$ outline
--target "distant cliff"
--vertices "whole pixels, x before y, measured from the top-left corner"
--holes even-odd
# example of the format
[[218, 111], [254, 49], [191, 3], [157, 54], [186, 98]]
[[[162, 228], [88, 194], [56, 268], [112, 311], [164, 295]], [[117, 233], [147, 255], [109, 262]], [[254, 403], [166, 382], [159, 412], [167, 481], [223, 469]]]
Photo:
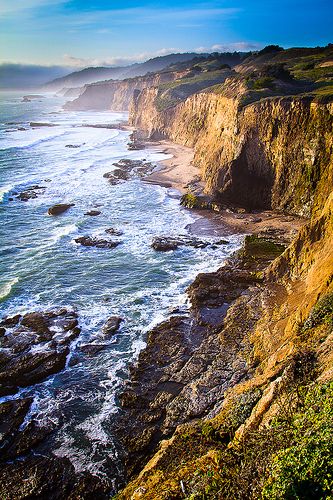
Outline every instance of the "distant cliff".
[[83, 91], [78, 98], [65, 104], [64, 109], [71, 110], [101, 110], [124, 111], [128, 111], [133, 96], [136, 91], [140, 91], [147, 87], [151, 87], [156, 86], [165, 81], [169, 81], [178, 77], [178, 73], [166, 72], [167, 73], [156, 74], [123, 80], [119, 80], [96, 83], [85, 86]]

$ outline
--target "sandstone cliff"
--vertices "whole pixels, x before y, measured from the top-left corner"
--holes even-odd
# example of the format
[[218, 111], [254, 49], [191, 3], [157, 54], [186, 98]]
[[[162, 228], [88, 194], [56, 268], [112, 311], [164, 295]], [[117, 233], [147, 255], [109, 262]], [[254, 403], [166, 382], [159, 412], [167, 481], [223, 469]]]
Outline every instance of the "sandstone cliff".
[[73, 110], [101, 110], [124, 111], [128, 111], [132, 99], [135, 94], [146, 88], [150, 88], [179, 78], [183, 76], [185, 72], [179, 71], [164, 71], [162, 72], [149, 74], [145, 76], [120, 80], [112, 80], [86, 85], [83, 91], [78, 98], [65, 104], [64, 109]]
[[241, 88], [228, 94], [228, 80], [223, 91], [209, 89], [193, 95], [177, 105], [158, 111], [158, 88], [145, 89], [135, 97], [131, 110], [130, 123], [151, 138], [169, 138], [176, 142], [195, 148], [194, 163], [201, 168], [202, 176], [206, 183], [207, 192], [213, 194], [221, 201], [251, 208], [271, 208], [309, 217], [312, 207], [321, 206], [333, 186], [332, 151], [333, 103], [320, 104], [308, 96], [278, 97], [266, 98], [244, 106], [245, 93]]
[[[249, 91], [246, 79], [233, 77], [221, 85], [197, 91], [178, 100], [181, 83], [144, 89], [135, 95], [131, 107], [130, 122], [146, 137], [154, 139], [167, 138], [195, 149], [194, 162], [200, 167], [207, 191], [220, 202], [253, 208], [270, 207], [276, 210], [306, 216], [309, 220], [285, 249], [271, 237], [248, 236], [241, 252], [216, 272], [199, 275], [188, 290], [192, 306], [190, 317], [177, 316], [150, 331], [146, 349], [140, 353], [137, 365], [132, 367], [130, 381], [120, 399], [123, 410], [118, 420], [116, 431], [128, 452], [127, 465], [130, 482], [117, 496], [117, 500], [204, 499], [242, 499], [327, 498], [331, 494], [333, 387], [333, 165], [332, 102], [298, 90], [294, 95], [277, 95], [265, 88], [257, 92]], [[286, 91], [293, 85], [282, 83]]]

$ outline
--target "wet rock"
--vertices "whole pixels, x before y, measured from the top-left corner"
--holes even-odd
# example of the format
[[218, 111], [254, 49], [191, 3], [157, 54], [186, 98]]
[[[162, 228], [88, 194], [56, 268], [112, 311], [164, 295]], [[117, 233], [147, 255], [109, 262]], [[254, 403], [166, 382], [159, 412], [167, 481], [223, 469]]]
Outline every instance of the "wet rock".
[[118, 229], [113, 228], [109, 228], [105, 230], [105, 233], [116, 236], [121, 236], [123, 233], [123, 231]]
[[163, 252], [167, 251], [174, 250], [181, 246], [188, 246], [196, 248], [205, 248], [210, 244], [207, 242], [205, 242], [196, 238], [182, 237], [177, 238], [164, 236], [159, 236], [153, 238], [151, 246], [154, 250]]
[[1, 320], [0, 324], [1, 326], [10, 327], [17, 325], [22, 317], [20, 314], [18, 314], [12, 317], [6, 317]]
[[84, 214], [84, 215], [93, 216], [97, 216], [101, 214], [101, 211], [97, 210], [91, 210], [85, 213]]
[[123, 321], [121, 317], [115, 316], [111, 316], [107, 321], [103, 327], [102, 332], [105, 337], [109, 337], [116, 333], [119, 328], [122, 321]]
[[83, 246], [90, 247], [103, 248], [112, 249], [116, 247], [120, 244], [120, 242], [101, 239], [88, 236], [84, 236], [75, 239], [75, 242], [82, 245]]
[[143, 143], [131, 142], [132, 143], [128, 143], [128, 150], [141, 150], [145, 149], [145, 145]]
[[102, 350], [106, 347], [106, 344], [85, 344], [80, 346], [80, 350], [85, 354], [89, 356], [93, 356]]
[[15, 194], [17, 199], [21, 201], [27, 201], [31, 199], [35, 199], [37, 198], [39, 194], [43, 193], [45, 191], [45, 187], [43, 186], [41, 186], [35, 185], [30, 187], [19, 193], [12, 193]]
[[64, 146], [67, 148], [78, 148], [82, 145], [80, 144], [74, 144], [76, 145], [72, 144], [68, 144]]
[[30, 122], [30, 127], [34, 128], [45, 127], [53, 127], [57, 126], [56, 124], [45, 122]]
[[36, 312], [32, 312], [34, 313], [29, 313], [24, 316], [21, 322], [21, 325], [25, 326], [31, 329], [38, 334], [49, 333], [49, 324], [47, 319], [42, 313]]
[[6, 451], [12, 444], [15, 437], [18, 432], [20, 427], [23, 422], [32, 402], [32, 398], [24, 398], [26, 399], [21, 399], [9, 401], [0, 404], [0, 445], [2, 457]]
[[76, 475], [74, 467], [68, 459], [42, 456], [31, 456], [21, 460], [17, 460], [12, 463], [5, 464], [2, 468], [0, 475], [0, 497], [8, 499], [21, 499], [26, 498], [43, 500], [42, 499], [54, 500], [88, 498], [98, 498], [102, 500], [110, 498], [110, 486], [107, 482], [100, 480], [88, 473], [83, 476]]
[[70, 204], [57, 204], [53, 206], [48, 209], [48, 214], [54, 216], [60, 215], [61, 214], [65, 212], [70, 208], [76, 204], [72, 203]]
[[108, 172], [103, 175], [112, 185], [128, 180], [131, 178], [140, 177], [147, 175], [153, 171], [154, 167], [152, 163], [142, 160], [121, 159], [117, 162], [113, 164], [117, 168], [111, 172]]
[[23, 317], [19, 315], [13, 318], [6, 318], [2, 321], [11, 323], [10, 330], [6, 330], [6, 335], [0, 339], [0, 354], [0, 395], [14, 394], [20, 387], [25, 387], [40, 382], [52, 374], [56, 373], [64, 368], [69, 350], [68, 346], [80, 333], [76, 312], [60, 309], [55, 311], [26, 313]]

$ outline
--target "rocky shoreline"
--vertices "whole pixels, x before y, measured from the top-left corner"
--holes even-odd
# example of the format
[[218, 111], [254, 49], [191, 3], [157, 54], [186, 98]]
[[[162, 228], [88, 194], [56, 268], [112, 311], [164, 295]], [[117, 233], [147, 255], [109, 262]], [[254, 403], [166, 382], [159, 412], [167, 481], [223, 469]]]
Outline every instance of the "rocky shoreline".
[[187, 291], [192, 305], [188, 314], [175, 314], [149, 332], [147, 336], [147, 347], [140, 353], [137, 363], [131, 367], [126, 389], [119, 397], [121, 410], [116, 420], [114, 431], [126, 451], [126, 467], [129, 478], [138, 473], [156, 450], [161, 440], [170, 438], [178, 425], [195, 421], [201, 418], [214, 416], [222, 405], [225, 391], [236, 384], [251, 377], [256, 362], [248, 363], [247, 355], [246, 333], [258, 318], [255, 301], [247, 303], [248, 290], [262, 286], [264, 269], [286, 248], [279, 241], [278, 233], [275, 238], [246, 237], [243, 248], [232, 257], [216, 272], [199, 274]]
[[[120, 410], [112, 425], [112, 430], [125, 456], [124, 462], [128, 478], [139, 471], [143, 462], [147, 461], [161, 440], [172, 435], [177, 426], [214, 413], [222, 402], [222, 395], [227, 388], [250, 375], [251, 368], [242, 356], [236, 356], [236, 348], [241, 339], [233, 339], [226, 352], [221, 352], [218, 332], [224, 321], [231, 303], [251, 287], [260, 285], [262, 279], [260, 274], [270, 261], [283, 251], [284, 246], [302, 222], [296, 218], [281, 220], [284, 216], [269, 213], [262, 217], [224, 208], [218, 213], [211, 210], [200, 210], [199, 231], [195, 223], [190, 231], [196, 236], [185, 238], [158, 237], [151, 244], [156, 251], [176, 250], [179, 246], [205, 247], [208, 243], [199, 239], [195, 234], [205, 234], [202, 227], [206, 224], [206, 234], [221, 236], [247, 232], [246, 222], [250, 217], [252, 229], [267, 229], [255, 242], [246, 239], [243, 251], [231, 259], [217, 272], [199, 275], [188, 290], [192, 306], [190, 311], [185, 314], [174, 311], [169, 319], [147, 334], [147, 347], [141, 352], [137, 363], [130, 368], [130, 377], [125, 390], [119, 396]], [[50, 311], [28, 313], [23, 316], [4, 318], [0, 324], [1, 346], [1, 396], [10, 396], [0, 403], [1, 455], [0, 494], [6, 498], [24, 498], [26, 490], [35, 498], [89, 498], [94, 495], [103, 499], [115, 492], [111, 482], [86, 474], [77, 474], [69, 460], [52, 456], [45, 445], [55, 429], [52, 425], [46, 427], [28, 418], [32, 399], [17, 392], [22, 388], [43, 381], [64, 368], [68, 359], [70, 345], [80, 334], [79, 319], [75, 311], [59, 309]], [[133, 175], [149, 180], [153, 166], [146, 161], [119, 160], [117, 170], [105, 176], [111, 184], [125, 181]], [[122, 318], [110, 317], [97, 343], [85, 344], [79, 348], [85, 356], [94, 356], [105, 347], [103, 338], [115, 334]], [[87, 235], [75, 240], [79, 245], [112, 248], [120, 241], [97, 240]], [[173, 173], [177, 176], [179, 157], [175, 156], [166, 170], [173, 186]], [[49, 215], [58, 215], [69, 209], [72, 205], [59, 204], [49, 208]], [[121, 231], [110, 228], [106, 233], [119, 236]], [[215, 247], [229, 243], [224, 238], [215, 243]], [[72, 366], [77, 361], [74, 355], [69, 362]], [[157, 176], [154, 182], [163, 184], [161, 178]], [[238, 221], [237, 231], [231, 220]], [[32, 186], [33, 197], [38, 186]], [[99, 215], [96, 211], [85, 215]], [[232, 370], [225, 367], [232, 362]]]

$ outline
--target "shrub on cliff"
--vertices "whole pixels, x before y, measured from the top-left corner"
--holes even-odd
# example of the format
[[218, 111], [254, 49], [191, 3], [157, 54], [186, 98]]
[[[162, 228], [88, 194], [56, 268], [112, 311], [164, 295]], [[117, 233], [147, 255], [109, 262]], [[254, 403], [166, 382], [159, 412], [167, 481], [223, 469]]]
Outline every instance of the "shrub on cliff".
[[333, 476], [333, 383], [325, 385], [313, 384], [300, 386], [294, 385], [287, 394], [282, 395], [278, 414], [269, 425], [257, 431], [250, 432], [239, 442], [230, 447], [221, 447], [219, 452], [215, 453], [215, 458], [207, 461], [206, 465], [196, 472], [189, 483], [189, 500], [204, 500], [217, 499], [230, 500], [242, 499], [283, 500], [288, 499], [311, 500], [332, 499]]

